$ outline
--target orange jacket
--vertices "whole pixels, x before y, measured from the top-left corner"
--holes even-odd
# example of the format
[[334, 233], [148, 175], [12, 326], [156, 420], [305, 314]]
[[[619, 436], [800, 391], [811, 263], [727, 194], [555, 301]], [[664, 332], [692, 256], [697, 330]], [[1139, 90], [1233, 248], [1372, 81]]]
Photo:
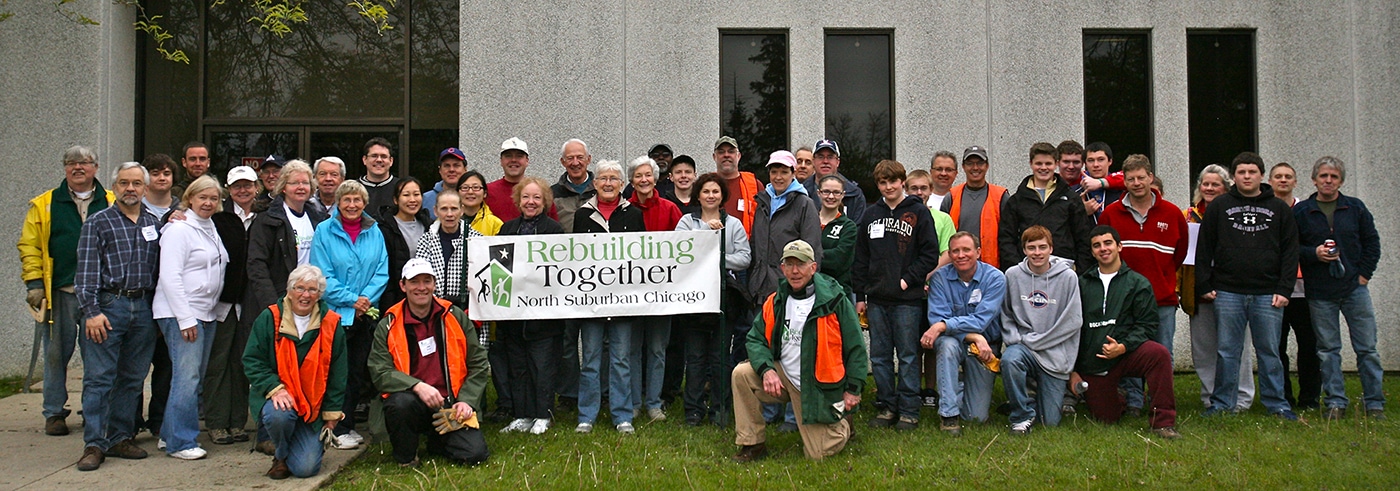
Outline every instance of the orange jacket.
[[[999, 265], [998, 238], [1001, 213], [1001, 202], [1007, 191], [1006, 188], [988, 183], [988, 194], [981, 211], [979, 236], [982, 246], [981, 260], [992, 265]], [[957, 184], [950, 192], [952, 202], [949, 214], [958, 230], [962, 230], [960, 220], [962, 197], [966, 184]]]

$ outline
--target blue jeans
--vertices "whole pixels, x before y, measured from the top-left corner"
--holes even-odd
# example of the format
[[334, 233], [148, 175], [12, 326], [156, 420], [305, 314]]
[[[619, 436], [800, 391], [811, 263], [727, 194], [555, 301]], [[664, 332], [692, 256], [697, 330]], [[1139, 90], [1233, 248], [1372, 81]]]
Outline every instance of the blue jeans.
[[582, 365], [580, 370], [578, 423], [594, 424], [599, 413], [601, 402], [601, 391], [599, 374], [605, 336], [610, 344], [608, 384], [611, 417], [614, 424], [632, 421], [634, 408], [631, 403], [630, 356], [629, 349], [631, 345], [632, 321], [627, 318], [592, 318], [578, 320], [582, 353]]
[[[923, 307], [916, 305], [884, 305], [866, 302], [870, 336], [870, 359], [877, 390], [876, 403], [904, 418], [918, 419], [921, 405], [919, 396], [920, 370], [916, 364], [919, 348], [920, 327], [924, 320]], [[896, 355], [898, 363], [896, 376]]]
[[[1201, 384], [1200, 397], [1203, 407], [1210, 408], [1210, 396], [1214, 392], [1218, 345], [1218, 334], [1215, 303], [1198, 303], [1196, 315], [1190, 317], [1190, 342], [1193, 365]], [[1240, 383], [1237, 398], [1236, 411], [1247, 411], [1252, 404], [1255, 395], [1253, 362], [1252, 358], [1242, 356], [1238, 374]], [[1246, 338], [1244, 343], [1246, 352], [1252, 350], [1252, 343]]]
[[[1155, 340], [1166, 348], [1169, 355], [1173, 355], [1173, 340], [1174, 342], [1177, 306], [1158, 306], [1157, 310], [1159, 325]], [[1143, 379], [1138, 377], [1125, 377], [1120, 380], [1119, 387], [1124, 389], [1127, 406], [1140, 409], [1144, 407], [1144, 400]]]
[[[1030, 350], [1021, 344], [1006, 346], [1002, 359], [1001, 368], [1005, 393], [1012, 410], [1008, 420], [1013, 424], [1033, 420], [1038, 416], [1042, 423], [1048, 426], [1057, 426], [1061, 418], [1061, 406], [1068, 381], [1055, 377], [1043, 369]], [[1038, 383], [1037, 395], [1034, 402], [1028, 393], [1026, 380], [1030, 377], [1035, 377]]]
[[1350, 401], [1345, 394], [1341, 365], [1341, 333], [1339, 314], [1345, 316], [1363, 390], [1364, 405], [1367, 410], [1384, 408], [1385, 400], [1381, 385], [1383, 373], [1376, 347], [1377, 341], [1377, 327], [1368, 286], [1359, 286], [1350, 294], [1338, 300], [1308, 300], [1313, 324], [1317, 337], [1318, 354], [1321, 361], [1322, 383], [1327, 407], [1346, 407]]
[[43, 388], [43, 414], [46, 418], [56, 416], [66, 416], [65, 407], [68, 397], [66, 384], [68, 367], [76, 345], [76, 340], [81, 330], [80, 323], [82, 318], [80, 305], [75, 294], [53, 290], [52, 295], [51, 322], [43, 338], [44, 347]]
[[1291, 409], [1283, 395], [1284, 377], [1278, 351], [1283, 309], [1272, 307], [1273, 294], [1251, 295], [1218, 291], [1215, 303], [1218, 332], [1217, 362], [1214, 388], [1211, 398], [1211, 408], [1219, 410], [1232, 410], [1236, 407], [1240, 380], [1239, 366], [1246, 338], [1246, 326], [1252, 336], [1258, 366], [1258, 393], [1260, 401], [1271, 414]]
[[84, 446], [95, 446], [104, 450], [134, 436], [143, 385], [149, 368], [157, 334], [152, 318], [150, 296], [134, 299], [100, 292], [98, 298], [99, 307], [113, 328], [107, 332], [107, 339], [101, 343], [92, 342], [84, 333], [79, 339], [84, 366], [83, 394]]
[[313, 425], [304, 421], [295, 411], [276, 409], [270, 400], [264, 404], [261, 413], [262, 427], [266, 429], [276, 449], [274, 457], [285, 462], [292, 474], [300, 478], [311, 477], [319, 472], [324, 451], [317, 431]]
[[[935, 341], [934, 350], [936, 358], [936, 366], [938, 397], [938, 412], [941, 417], [950, 417], [959, 416], [965, 420], [985, 422], [988, 418], [995, 374], [985, 367], [978, 358], [967, 353], [966, 345], [953, 336], [941, 334]], [[961, 368], [961, 381], [959, 375], [959, 368]]]
[[162, 318], [155, 320], [166, 340], [172, 365], [171, 387], [160, 434], [167, 444], [166, 452], [173, 453], [199, 446], [196, 442], [199, 432], [199, 404], [203, 378], [215, 331], [215, 322], [198, 321], [195, 329], [198, 333], [196, 340], [192, 342], [184, 340], [176, 318]]
[[633, 318], [632, 323], [633, 327], [630, 349], [630, 366], [637, 368], [632, 374], [631, 395], [632, 407], [639, 408], [644, 405], [648, 409], [659, 409], [662, 405], [660, 395], [664, 379], [667, 346], [669, 342], [671, 331], [671, 316], [648, 316]]

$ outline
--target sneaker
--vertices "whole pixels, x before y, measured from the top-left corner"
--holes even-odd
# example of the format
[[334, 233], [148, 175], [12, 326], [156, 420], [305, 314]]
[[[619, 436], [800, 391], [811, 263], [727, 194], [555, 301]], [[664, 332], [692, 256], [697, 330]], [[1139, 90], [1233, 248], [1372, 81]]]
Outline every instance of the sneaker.
[[959, 416], [947, 416], [941, 418], [940, 430], [947, 433], [952, 436], [957, 437], [961, 436], [962, 433]]
[[236, 442], [248, 442], [250, 438], [247, 432], [242, 428], [229, 428], [228, 431], [232, 439]]
[[289, 478], [292, 474], [285, 461], [274, 458], [272, 466], [265, 474], [268, 477], [275, 480], [281, 480]]
[[619, 433], [624, 434], [634, 434], [635, 430], [631, 422], [624, 422], [616, 425], [616, 429]]
[[1031, 431], [1033, 419], [1011, 424], [1010, 433], [1011, 435], [1020, 436], [1028, 435]]
[[1298, 416], [1290, 409], [1286, 409], [1271, 413], [1272, 416], [1289, 421], [1298, 421]]
[[653, 421], [665, 421], [667, 417], [663, 410], [660, 408], [653, 408], [647, 410], [647, 414], [649, 418]]
[[87, 446], [84, 451], [82, 456], [75, 466], [80, 471], [92, 471], [98, 469], [105, 460], [104, 454], [97, 446]]
[[886, 428], [894, 425], [897, 417], [893, 412], [887, 409], [884, 409], [873, 419], [869, 421], [868, 425], [873, 428]]
[[[257, 451], [266, 455], [271, 456], [275, 455], [276, 447], [270, 440], [258, 441], [254, 448]], [[163, 441], [161, 443], [159, 448], [164, 449]]]
[[1181, 435], [1174, 427], [1168, 426], [1169, 427], [1156, 428], [1152, 429], [1151, 432], [1161, 438], [1166, 439], [1177, 439], [1181, 437]]
[[545, 434], [551, 426], [551, 420], [546, 418], [534, 419], [532, 426], [528, 430], [531, 434], [538, 435]]
[[1343, 419], [1345, 416], [1345, 408], [1341, 407], [1329, 407], [1322, 413], [1325, 420], [1335, 421]]
[[209, 432], [209, 436], [212, 443], [222, 445], [232, 444], [234, 441], [228, 430], [224, 429], [211, 429]]
[[207, 456], [207, 452], [200, 447], [196, 446], [191, 448], [167, 454], [171, 457], [183, 460], [197, 460], [205, 458]]
[[135, 444], [132, 439], [128, 439], [114, 445], [103, 453], [108, 456], [132, 460], [138, 460], [148, 457], [148, 453]]
[[348, 450], [357, 448], [359, 445], [351, 435], [350, 433], [336, 437], [335, 442], [332, 446], [337, 449]]
[[1383, 409], [1367, 409], [1366, 412], [1366, 416], [1371, 419], [1378, 420], [1387, 420]]
[[512, 421], [506, 426], [500, 430], [500, 433], [522, 432], [530, 429], [534, 423], [534, 420], [527, 418], [520, 418]]
[[348, 437], [358, 445], [365, 444], [365, 439], [359, 434], [355, 430], [351, 430], [343, 436]]
[[1143, 413], [1143, 409], [1140, 407], [1136, 407], [1128, 406], [1124, 412], [1123, 417], [1128, 418], [1134, 418], [1141, 417]]
[[901, 416], [898, 421], [894, 426], [894, 429], [898, 431], [907, 431], [917, 429], [919, 423], [918, 419], [905, 416]]
[[168, 447], [164, 439], [162, 438], [158, 438], [157, 446], [158, 450], [164, 450]]
[[759, 444], [742, 446], [740, 450], [732, 458], [733, 461], [739, 463], [747, 463], [762, 459], [766, 454], [766, 443], [757, 443]]
[[778, 426], [777, 431], [779, 433], [790, 433], [797, 432], [799, 429], [797, 424], [790, 422], [784, 422]]
[[580, 423], [575, 427], [575, 432], [583, 434], [591, 433], [593, 429], [593, 425], [590, 423]]
[[[47, 418], [44, 426], [46, 434], [52, 436], [61, 436], [68, 435], [70, 431], [66, 423], [66, 416], [62, 415], [57, 415]], [[99, 463], [95, 465], [100, 465], [100, 461]]]

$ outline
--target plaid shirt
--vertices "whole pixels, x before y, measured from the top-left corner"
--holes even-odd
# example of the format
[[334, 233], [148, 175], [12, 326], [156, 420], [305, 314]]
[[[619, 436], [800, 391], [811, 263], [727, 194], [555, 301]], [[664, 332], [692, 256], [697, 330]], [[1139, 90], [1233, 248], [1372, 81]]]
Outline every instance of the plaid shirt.
[[[111, 206], [89, 217], [82, 227], [77, 249], [78, 266], [75, 278], [75, 287], [84, 318], [92, 318], [101, 314], [98, 302], [98, 293], [102, 290], [155, 290], [159, 258], [158, 219], [144, 210], [134, 223], [123, 214], [119, 206]], [[150, 238], [144, 231], [149, 227]]]

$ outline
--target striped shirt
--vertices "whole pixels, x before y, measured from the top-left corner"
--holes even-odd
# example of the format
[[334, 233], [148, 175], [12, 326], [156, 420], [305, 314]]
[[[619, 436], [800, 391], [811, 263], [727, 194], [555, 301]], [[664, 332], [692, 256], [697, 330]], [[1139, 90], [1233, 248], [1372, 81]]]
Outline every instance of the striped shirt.
[[75, 287], [84, 318], [92, 318], [102, 313], [98, 303], [98, 293], [103, 290], [155, 290], [159, 256], [159, 220], [143, 209], [137, 221], [133, 222], [123, 214], [119, 206], [111, 206], [89, 217], [82, 227], [77, 249], [78, 268], [75, 277]]

